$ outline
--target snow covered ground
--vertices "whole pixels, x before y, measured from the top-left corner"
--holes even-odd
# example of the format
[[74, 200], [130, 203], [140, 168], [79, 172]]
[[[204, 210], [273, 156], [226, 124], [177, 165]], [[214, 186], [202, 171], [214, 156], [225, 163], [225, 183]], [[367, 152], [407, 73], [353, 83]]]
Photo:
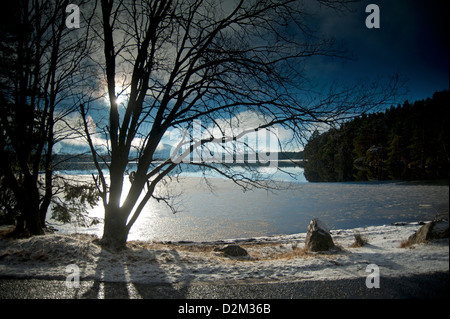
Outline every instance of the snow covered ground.
[[[0, 277], [4, 276], [64, 279], [72, 272], [68, 265], [76, 265], [80, 273], [80, 280], [94, 279], [106, 281], [145, 283], [164, 283], [249, 280], [287, 281], [300, 280], [326, 280], [360, 278], [364, 280], [371, 273], [366, 269], [369, 264], [376, 264], [379, 268], [380, 278], [430, 273], [440, 271], [449, 271], [449, 239], [400, 249], [401, 242], [406, 239], [420, 227], [416, 222], [401, 226], [382, 226], [343, 230], [331, 230], [335, 243], [342, 249], [338, 252], [323, 254], [304, 253], [305, 233], [289, 235], [232, 240], [226, 242], [238, 244], [249, 252], [250, 258], [236, 259], [225, 257], [212, 250], [216, 247], [220, 247], [224, 242], [166, 243], [129, 241], [128, 249], [118, 254], [113, 254], [100, 248], [92, 235], [69, 235], [53, 234], [25, 239], [14, 240], [0, 239]], [[355, 233], [359, 233], [369, 242], [365, 246], [357, 248], [351, 247], [355, 240]]]

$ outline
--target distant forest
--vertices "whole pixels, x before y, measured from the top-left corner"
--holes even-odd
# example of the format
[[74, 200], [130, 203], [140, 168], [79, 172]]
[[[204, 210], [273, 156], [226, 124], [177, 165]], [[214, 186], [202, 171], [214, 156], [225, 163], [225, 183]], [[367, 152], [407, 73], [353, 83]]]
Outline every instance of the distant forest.
[[330, 182], [384, 180], [417, 180], [446, 179], [448, 183], [449, 171], [449, 161], [448, 132], [450, 103], [449, 98], [449, 91], [435, 92], [432, 98], [411, 103], [407, 101], [402, 105], [394, 106], [384, 112], [365, 114], [345, 123], [339, 127], [320, 134], [316, 131], [309, 140], [304, 150], [305, 166], [305, 178], [311, 182]]

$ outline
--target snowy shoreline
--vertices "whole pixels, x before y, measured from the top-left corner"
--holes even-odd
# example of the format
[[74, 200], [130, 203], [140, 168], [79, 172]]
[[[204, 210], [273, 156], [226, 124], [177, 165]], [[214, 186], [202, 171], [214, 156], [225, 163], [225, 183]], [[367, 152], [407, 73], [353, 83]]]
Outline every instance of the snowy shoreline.
[[[347, 229], [359, 227], [388, 225], [394, 222], [413, 222], [431, 220], [439, 213], [448, 211], [449, 203], [448, 199], [449, 189], [448, 185], [444, 186], [389, 182], [347, 183], [289, 183], [282, 181], [275, 181], [281, 189], [271, 192], [261, 189], [255, 189], [245, 192], [229, 179], [208, 178], [208, 183], [201, 177], [181, 177], [177, 182], [173, 182], [157, 191], [162, 196], [167, 192], [173, 195], [174, 203], [177, 210], [175, 215], [165, 203], [153, 200], [148, 203], [132, 228], [128, 240], [187, 241], [207, 241], [231, 238], [240, 238], [257, 237], [282, 234], [295, 234], [306, 230], [310, 221], [315, 218], [321, 219], [332, 229]], [[67, 234], [79, 232], [101, 236], [103, 232], [103, 223], [87, 228], [77, 227], [72, 224], [61, 225], [48, 219], [49, 224], [57, 228], [59, 232]], [[89, 212], [90, 216], [102, 220], [104, 216], [104, 207], [100, 204]], [[124, 191], [130, 186], [126, 177]], [[83, 180], [89, 176], [74, 176]]]
[[[373, 263], [379, 267], [380, 277], [396, 277], [449, 271], [449, 240], [445, 239], [424, 244], [417, 244], [407, 248], [400, 248], [401, 243], [420, 228], [419, 223], [410, 223], [400, 226], [389, 225], [331, 231], [335, 244], [340, 247], [340, 251], [329, 253], [305, 253], [304, 248], [306, 233], [208, 242], [155, 242], [129, 241], [126, 250], [116, 255], [102, 249], [97, 244], [94, 236], [78, 234], [68, 235], [52, 234], [24, 239], [0, 239], [0, 277], [55, 279], [65, 279], [72, 272], [65, 267], [76, 265], [80, 272], [80, 280], [95, 280], [113, 282], [154, 283], [251, 281], [256, 280], [283, 282], [302, 280], [332, 280], [361, 278], [362, 281], [371, 273], [365, 268]], [[226, 243], [237, 243], [248, 251], [250, 258], [242, 259], [225, 257], [213, 251], [215, 247], [219, 247]], [[360, 247], [352, 247], [357, 233], [361, 234], [367, 241], [367, 245]]]

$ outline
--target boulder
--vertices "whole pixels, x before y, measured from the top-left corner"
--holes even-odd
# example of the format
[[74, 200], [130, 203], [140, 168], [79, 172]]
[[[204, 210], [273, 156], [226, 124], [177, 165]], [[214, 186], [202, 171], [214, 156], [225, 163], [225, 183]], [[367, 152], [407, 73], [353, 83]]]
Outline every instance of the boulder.
[[327, 225], [318, 219], [313, 219], [310, 223], [307, 230], [306, 240], [305, 247], [308, 251], [316, 252], [327, 251], [336, 248], [336, 247], [331, 236], [330, 231]]
[[225, 255], [231, 257], [246, 257], [248, 256], [248, 252], [243, 248], [238, 245], [232, 244], [228, 245], [226, 245], [220, 248], [215, 248], [214, 251], [223, 253]]
[[408, 243], [411, 244], [425, 243], [429, 241], [438, 239], [449, 238], [449, 220], [435, 220], [424, 225], [420, 228], [412, 235], [408, 239]]

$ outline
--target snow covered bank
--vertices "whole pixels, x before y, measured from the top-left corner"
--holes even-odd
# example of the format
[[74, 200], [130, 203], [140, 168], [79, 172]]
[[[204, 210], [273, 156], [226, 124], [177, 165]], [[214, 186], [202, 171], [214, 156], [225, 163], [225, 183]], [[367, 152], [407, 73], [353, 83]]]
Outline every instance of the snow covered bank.
[[[416, 223], [401, 226], [383, 226], [331, 231], [334, 241], [342, 250], [338, 252], [326, 254], [304, 253], [305, 233], [291, 235], [232, 240], [226, 242], [237, 243], [246, 249], [252, 258], [246, 259], [234, 259], [218, 255], [212, 250], [225, 242], [193, 243], [165, 243], [132, 241], [128, 243], [128, 249], [119, 254], [112, 254], [100, 248], [92, 236], [84, 235], [63, 235], [55, 234], [16, 240], [0, 239], [0, 276], [51, 278], [65, 279], [70, 273], [65, 270], [68, 265], [74, 264], [79, 267], [81, 280], [94, 279], [106, 281], [145, 283], [159, 283], [249, 280], [259, 279], [273, 281], [352, 279], [357, 278], [365, 279], [368, 274], [366, 267], [370, 264], [378, 265], [381, 278], [417, 274], [423, 274], [440, 271], [449, 271], [449, 239], [400, 249], [401, 242], [414, 233], [421, 226]], [[356, 233], [360, 233], [368, 242], [364, 247], [352, 248]]]

